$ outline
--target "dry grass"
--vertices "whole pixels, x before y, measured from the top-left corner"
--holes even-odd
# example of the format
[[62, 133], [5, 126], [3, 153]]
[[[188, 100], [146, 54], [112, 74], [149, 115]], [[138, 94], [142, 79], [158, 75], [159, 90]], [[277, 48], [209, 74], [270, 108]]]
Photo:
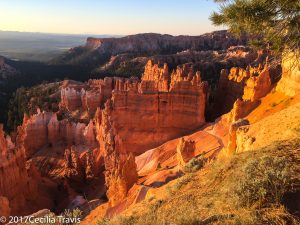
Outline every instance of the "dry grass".
[[[147, 225], [172, 224], [192, 225], [195, 224], [261, 224], [299, 224], [299, 220], [289, 212], [280, 200], [282, 196], [275, 201], [268, 197], [272, 196], [273, 190], [268, 188], [268, 186], [264, 186], [266, 194], [261, 198], [251, 197], [251, 204], [241, 204], [246, 197], [237, 191], [243, 185], [247, 188], [251, 188], [253, 184], [255, 189], [255, 185], [265, 181], [265, 174], [273, 175], [266, 178], [273, 180], [272, 176], [278, 174], [279, 178], [288, 179], [288, 180], [283, 192], [300, 191], [292, 189], [299, 181], [299, 163], [300, 139], [278, 143], [274, 143], [270, 146], [256, 151], [240, 153], [224, 160], [217, 160], [207, 165], [201, 170], [195, 173], [185, 175], [176, 181], [170, 183], [160, 191], [171, 189], [171, 192], [162, 199], [157, 199], [153, 196], [151, 201], [144, 201], [128, 210], [123, 214], [109, 221], [105, 221], [99, 224]], [[274, 163], [265, 164], [265, 163], [259, 165], [265, 165], [263, 173], [251, 172], [252, 177], [246, 176], [247, 169], [254, 165], [253, 162], [265, 162], [266, 158]], [[247, 182], [242, 177], [252, 180], [258, 180], [258, 182], [250, 182], [250, 187], [247, 187]], [[288, 176], [282, 176], [285, 172], [286, 167], [289, 167]], [[281, 162], [286, 162], [282, 167], [278, 166]]]

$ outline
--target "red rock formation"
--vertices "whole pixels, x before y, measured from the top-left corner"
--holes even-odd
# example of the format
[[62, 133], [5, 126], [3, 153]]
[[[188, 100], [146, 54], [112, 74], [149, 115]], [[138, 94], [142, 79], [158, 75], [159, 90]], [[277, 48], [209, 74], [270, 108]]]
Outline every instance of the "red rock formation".
[[199, 127], [205, 123], [204, 115], [206, 95], [206, 88], [207, 84], [201, 81], [200, 73], [193, 73], [190, 67], [186, 66], [177, 68], [170, 77], [166, 65], [162, 68], [154, 64], [150, 61], [146, 65], [144, 74], [141, 82], [134, 78], [128, 79], [115, 79], [115, 87], [112, 94], [112, 98], [105, 103], [105, 109], [101, 111], [98, 109], [96, 113], [96, 129], [98, 133], [97, 138], [100, 143], [101, 151], [104, 159], [106, 184], [108, 188], [107, 194], [110, 204], [113, 206], [125, 198], [128, 191], [137, 179], [136, 165], [132, 153], [140, 154], [151, 148], [159, 145], [166, 141]]
[[70, 179], [78, 181], [82, 181], [84, 179], [83, 168], [79, 158], [79, 155], [74, 146], [72, 146], [71, 149], [66, 149], [65, 152], [65, 177], [69, 178]]
[[161, 92], [167, 92], [169, 88], [169, 84], [170, 80], [169, 72], [167, 64], [164, 64], [163, 68], [160, 68], [158, 64], [154, 64], [153, 61], [149, 60], [146, 65], [145, 68], [144, 75], [143, 73], [142, 81], [141, 85], [143, 90], [146, 90], [152, 92], [158, 91]]
[[95, 49], [101, 46], [102, 42], [102, 41], [101, 39], [89, 37], [90, 38], [87, 38], [86, 44], [85, 46], [90, 49]]
[[[69, 111], [81, 110], [82, 109], [87, 110], [91, 114], [95, 113], [96, 109], [101, 105], [108, 99], [111, 98], [113, 83], [113, 78], [106, 78], [102, 80], [88, 80], [88, 86], [85, 87], [81, 85], [76, 86], [72, 87], [67, 86], [67, 87], [61, 89], [61, 98], [60, 107], [68, 110]], [[79, 90], [77, 89], [82, 88]]]
[[[252, 74], [248, 80], [247, 81], [244, 90], [243, 100], [249, 100], [253, 102], [258, 100], [266, 95], [270, 91], [271, 87], [271, 80], [269, 72], [269, 66], [266, 64], [264, 68], [260, 71], [255, 71], [257, 68], [255, 69], [253, 68], [250, 69], [250, 75], [251, 74]], [[254, 71], [252, 73], [251, 69]]]
[[87, 180], [91, 180], [98, 174], [96, 170], [95, 160], [95, 156], [94, 156], [92, 151], [88, 151], [86, 154], [86, 160], [85, 175]]
[[[81, 103], [79, 103], [79, 92], [68, 88], [62, 90], [61, 103], [61, 107], [65, 107], [70, 111], [74, 110], [87, 109], [91, 114], [95, 112], [97, 108], [102, 106], [107, 99], [112, 99], [112, 109], [111, 116], [118, 131], [116, 144], [119, 151], [125, 151], [130, 148], [130, 151], [139, 154], [150, 148], [157, 146], [170, 139], [179, 136], [199, 127], [205, 122], [204, 113], [205, 109], [206, 93], [207, 83], [201, 81], [200, 72], [194, 73], [190, 67], [186, 65], [179, 67], [170, 75], [166, 63], [162, 68], [150, 61], [146, 64], [144, 73], [141, 82], [136, 78], [125, 79], [119, 78], [99, 80], [90, 80], [86, 88], [81, 90]], [[62, 129], [69, 143], [74, 142], [73, 138], [74, 125], [66, 123], [64, 128]], [[93, 93], [96, 95], [89, 97], [88, 93]], [[71, 96], [77, 96], [76, 99]]]
[[195, 141], [187, 141], [183, 139], [185, 138], [181, 138], [177, 146], [176, 151], [177, 149], [177, 155], [176, 153], [179, 168], [183, 168], [186, 163], [195, 156]]
[[278, 84], [276, 88], [276, 90], [281, 92], [289, 96], [295, 96], [299, 91], [300, 93], [300, 60], [299, 51], [297, 52], [286, 52], [283, 54], [282, 63], [282, 77]]
[[88, 125], [85, 129], [83, 135], [84, 137], [84, 141], [87, 146], [97, 146], [96, 138], [95, 133], [95, 128], [92, 120], [91, 119]]
[[227, 148], [227, 154], [230, 155], [236, 152], [237, 145], [236, 140], [237, 142], [237, 132], [241, 127], [249, 125], [249, 121], [245, 119], [241, 119], [231, 124], [229, 131], [229, 140]]
[[232, 110], [229, 112], [227, 116], [228, 120], [229, 123], [234, 122], [245, 117], [255, 108], [259, 105], [259, 101], [255, 101], [253, 102], [249, 100], [246, 101], [241, 99], [237, 99], [233, 106]]
[[26, 151], [26, 157], [28, 158], [32, 156], [35, 152], [47, 144], [48, 144], [48, 124], [51, 118], [52, 114], [53, 113], [41, 112], [38, 109], [38, 113], [32, 116], [28, 119], [24, 119], [22, 127], [23, 126], [25, 134], [24, 135], [24, 147]]
[[[233, 68], [228, 76], [227, 82], [224, 73], [220, 82], [221, 88], [224, 84], [228, 85], [231, 81], [238, 90], [238, 93], [231, 89], [228, 91], [232, 93], [230, 100], [231, 101], [237, 98], [233, 105], [232, 109], [229, 113], [222, 117], [222, 120], [226, 120], [229, 126], [229, 142], [226, 149], [227, 150], [227, 154], [231, 154], [235, 152], [237, 146], [236, 142], [237, 136], [237, 131], [241, 126], [249, 125], [249, 121], [243, 119], [255, 108], [259, 105], [261, 98], [265, 96], [270, 92], [272, 83], [270, 77], [269, 66], [267, 63], [264, 67], [260, 66], [256, 68], [248, 67], [247, 70], [244, 70]], [[219, 96], [222, 101], [223, 98], [219, 89]], [[224, 102], [226, 102], [226, 94], [225, 96]], [[222, 88], [222, 91], [226, 92]]]
[[66, 108], [67, 110], [72, 111], [77, 109], [81, 107], [82, 107], [81, 97], [82, 93], [82, 92], [75, 90], [77, 89], [66, 87], [68, 88], [62, 89], [61, 90], [61, 106]]
[[53, 145], [57, 143], [61, 138], [60, 129], [60, 124], [58, 120], [57, 119], [57, 114], [53, 114], [47, 126], [48, 130], [48, 139], [49, 143]]
[[[121, 152], [129, 151], [137, 154], [141, 154], [146, 150], [157, 146], [166, 141], [184, 134], [199, 127], [204, 124], [205, 120], [204, 116], [206, 97], [206, 91], [207, 83], [201, 81], [199, 73], [193, 74], [187, 67], [179, 68], [171, 75], [168, 91], [166, 88], [166, 78], [162, 79], [158, 79], [158, 75], [165, 74], [166, 67], [159, 69], [150, 62], [146, 66], [146, 74], [144, 74], [145, 79], [138, 83], [136, 79], [121, 80], [117, 80], [111, 101], [112, 109], [109, 113], [114, 123], [116, 131], [116, 147]], [[148, 73], [154, 72], [153, 75]], [[163, 82], [162, 86], [159, 82]]]
[[56, 145], [61, 142], [65, 143], [68, 145], [85, 145], [92, 149], [98, 146], [96, 139], [96, 130], [92, 121], [86, 126], [86, 125], [82, 123], [78, 123], [70, 122], [66, 120], [58, 121], [55, 113], [42, 112], [44, 113], [39, 112], [38, 114], [33, 115], [29, 118], [25, 116], [23, 122], [22, 126], [25, 132], [25, 136], [22, 136], [24, 142], [24, 146], [26, 153], [27, 158], [29, 158], [36, 152], [48, 144], [51, 144], [52, 146]]
[[[147, 52], [157, 54], [169, 54], [183, 51], [189, 49], [193, 49], [199, 51], [206, 49], [226, 49], [230, 47], [230, 46], [246, 44], [248, 38], [244, 34], [241, 38], [237, 38], [230, 33], [226, 31], [217, 31], [215, 32], [209, 33], [199, 36], [178, 36], [164, 35], [152, 33], [144, 34], [130, 35], [125, 37], [117, 38], [93, 38], [89, 37], [84, 47], [90, 50], [96, 50], [99, 54], [114, 55], [126, 52], [127, 53], [136, 53]], [[74, 52], [71, 50], [72, 54]]]
[[81, 150], [83, 149], [72, 145], [70, 149], [65, 149], [65, 153], [64, 154], [65, 158], [64, 163], [64, 176], [68, 178], [73, 181], [80, 182], [82, 183], [86, 181], [90, 181], [94, 178], [98, 176], [100, 172], [99, 167], [96, 163], [97, 153], [94, 151], [89, 149], [85, 150]]
[[231, 71], [226, 70], [222, 70], [221, 73], [220, 77], [219, 84], [216, 96], [216, 103], [215, 110], [219, 111], [223, 113], [229, 112], [231, 110], [234, 103], [237, 99], [242, 97], [244, 93], [244, 89], [246, 82], [250, 76], [249, 72], [245, 70], [238, 68], [233, 68], [229, 70]]
[[[33, 172], [33, 165], [26, 166], [26, 160], [23, 139], [21, 136], [25, 136], [25, 131], [21, 125], [18, 129], [19, 136], [17, 137], [16, 144], [12, 144], [10, 138], [5, 138], [1, 125], [0, 130], [0, 149], [1, 153], [0, 166], [0, 197], [1, 204], [0, 211], [1, 215], [5, 215], [9, 214], [14, 215], [23, 215], [39, 207], [52, 207], [53, 202], [44, 196], [39, 196], [39, 180], [40, 176]], [[26, 204], [30, 202], [31, 206]], [[45, 201], [41, 201], [42, 198]]]
[[9, 205], [9, 201], [6, 197], [0, 196], [0, 211], [1, 215], [7, 218], [7, 217], [11, 215], [11, 210]]
[[113, 206], [124, 199], [126, 197], [127, 193], [137, 180], [137, 176], [138, 178], [134, 156], [131, 154], [127, 155], [126, 152], [121, 152], [116, 146], [115, 128], [112, 120], [110, 115], [111, 109], [111, 103], [109, 99], [105, 105], [105, 110], [102, 111], [101, 136], [100, 145], [101, 146], [104, 158], [105, 172], [105, 178], [106, 184], [108, 188], [107, 193], [110, 205]]
[[92, 91], [94, 90], [88, 91], [82, 90], [81, 95], [82, 107], [89, 112], [93, 113], [96, 111], [97, 107], [99, 107], [103, 101], [102, 100], [102, 95], [100, 91]]
[[[229, 114], [229, 121], [233, 122], [244, 117], [259, 104], [259, 99], [263, 97], [269, 93], [271, 89], [271, 81], [268, 63], [264, 67], [260, 66], [255, 68], [249, 67], [245, 70], [237, 68], [232, 68], [228, 76], [226, 71], [222, 71], [220, 81], [220, 88], [217, 95], [219, 99], [218, 102], [227, 108], [232, 108]], [[230, 105], [233, 104], [233, 107]], [[226, 80], [227, 75], [228, 77]]]

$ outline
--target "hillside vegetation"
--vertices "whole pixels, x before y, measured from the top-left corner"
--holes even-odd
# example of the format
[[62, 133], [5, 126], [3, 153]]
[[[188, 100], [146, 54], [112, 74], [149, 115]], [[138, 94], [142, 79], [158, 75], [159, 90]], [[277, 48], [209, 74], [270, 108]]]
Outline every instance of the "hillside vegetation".
[[276, 142], [264, 148], [255, 151], [236, 154], [230, 158], [221, 158], [216, 161], [209, 163], [200, 171], [193, 173], [189, 173], [161, 188], [145, 200], [127, 211], [122, 215], [110, 220], [109, 219], [99, 220], [98, 224], [121, 224], [125, 225], [134, 224], [145, 224], [149, 225], [160, 224], [250, 224], [299, 224], [299, 220], [294, 216], [299, 214], [299, 204], [290, 200], [298, 198], [300, 193], [299, 178], [300, 167], [297, 163], [299, 159], [300, 147], [300, 138], [282, 142]]

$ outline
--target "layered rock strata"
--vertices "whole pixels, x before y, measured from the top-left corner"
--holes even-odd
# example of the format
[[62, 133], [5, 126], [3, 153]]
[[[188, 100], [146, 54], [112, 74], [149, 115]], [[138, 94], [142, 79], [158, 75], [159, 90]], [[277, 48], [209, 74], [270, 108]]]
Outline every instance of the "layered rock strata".
[[24, 135], [21, 137], [24, 142], [24, 146], [26, 153], [26, 157], [29, 158], [39, 150], [44, 147], [50, 144], [52, 146], [53, 146], [61, 142], [65, 143], [68, 145], [85, 145], [91, 148], [97, 147], [98, 144], [96, 140], [95, 128], [92, 121], [87, 125], [80, 123], [76, 123], [65, 120], [58, 121], [56, 113], [42, 112], [41, 113], [38, 109], [38, 113], [34, 115], [29, 118], [25, 115], [23, 122]]
[[173, 138], [180, 136], [198, 128], [206, 122], [204, 117], [206, 97], [207, 83], [201, 81], [200, 72], [195, 73], [187, 66], [179, 67], [169, 76], [166, 64], [161, 68], [149, 61], [146, 66], [141, 82], [134, 78], [128, 79], [117, 79], [115, 83], [115, 88], [112, 95], [110, 116], [114, 122], [114, 125], [117, 132], [116, 136], [117, 140], [116, 144], [116, 148], [123, 152], [128, 151], [138, 154], [142, 153], [146, 150], [157, 146]]
[[[225, 76], [228, 72], [223, 72], [222, 79], [220, 82], [220, 86], [221, 88], [219, 93], [220, 97], [223, 91], [225, 96], [224, 102], [227, 102], [227, 104], [234, 104], [229, 114], [229, 121], [234, 122], [244, 117], [253, 109], [259, 104], [259, 99], [265, 96], [270, 92], [272, 86], [268, 63], [263, 67], [261, 66], [253, 68], [254, 67], [248, 67], [247, 70], [239, 69], [235, 68], [231, 69], [226, 82]], [[238, 91], [229, 91], [232, 89], [228, 89], [229, 97], [226, 94], [224, 87], [230, 84], [235, 86]], [[231, 102], [236, 99], [233, 103]], [[223, 99], [222, 97], [219, 98]]]
[[260, 65], [257, 67], [249, 67], [245, 70], [240, 68], [231, 68], [230, 71], [226, 70], [222, 70], [220, 77], [219, 84], [216, 96], [216, 103], [215, 108], [221, 112], [225, 113], [229, 112], [232, 108], [237, 99], [242, 99], [246, 101], [251, 100], [249, 101], [253, 102], [257, 100], [264, 96], [270, 91], [271, 85], [270, 68], [266, 63], [264, 67]]
[[[268, 64], [264, 64], [266, 65], [253, 68], [254, 67], [249, 67], [245, 70], [236, 68], [231, 69], [229, 75], [226, 71], [221, 74], [222, 79], [220, 81], [220, 85], [221, 89], [219, 91], [226, 93], [224, 87], [230, 84], [235, 86], [238, 91], [229, 89], [229, 93], [225, 94], [225, 99], [224, 101], [231, 104], [234, 99], [236, 99], [230, 112], [221, 118], [225, 120], [228, 125], [229, 129], [229, 140], [226, 149], [227, 154], [231, 154], [235, 153], [237, 146], [236, 141], [237, 137], [237, 133], [240, 128], [244, 126], [249, 125], [249, 121], [243, 119], [255, 108], [260, 104], [260, 99], [267, 95], [271, 91], [272, 85], [270, 74], [270, 69]], [[221, 95], [221, 92], [218, 93]]]
[[102, 104], [103, 105], [105, 101], [111, 97], [113, 86], [113, 78], [106, 78], [102, 80], [88, 80], [88, 88], [82, 88], [79, 90], [73, 87], [67, 87], [61, 89], [61, 100], [60, 107], [69, 110], [67, 111], [72, 111], [80, 109], [86, 110], [91, 113], [95, 113], [96, 109]]
[[[47, 197], [38, 195], [39, 191], [39, 176], [35, 172], [34, 164], [26, 163], [25, 151], [24, 149], [22, 139], [18, 138], [16, 144], [12, 143], [12, 142], [9, 136], [5, 137], [1, 125], [0, 130], [0, 152], [1, 150], [0, 159], [0, 201], [1, 205], [0, 210], [0, 214], [5, 216], [12, 215], [21, 215], [33, 209], [42, 205], [42, 207], [52, 207], [51, 202]], [[20, 126], [18, 131], [20, 135], [24, 134], [24, 130]], [[27, 205], [29, 202], [34, 205], [30, 206]], [[39, 202], [42, 198], [46, 201]]]
[[125, 152], [120, 151], [120, 149], [116, 148], [116, 131], [112, 119], [110, 115], [111, 110], [111, 104], [110, 100], [105, 104], [105, 108], [102, 112], [102, 115], [100, 129], [100, 144], [102, 151], [104, 159], [105, 171], [105, 178], [106, 186], [108, 187], [107, 194], [108, 199], [111, 206], [115, 206], [119, 202], [123, 200], [126, 197], [129, 190], [134, 184], [137, 180], [138, 176], [134, 157], [131, 152], [129, 155]]
[[[107, 101], [103, 110], [98, 108], [95, 115], [97, 136], [100, 146], [100, 150], [104, 159], [106, 184], [108, 189], [107, 194], [112, 207], [125, 198], [127, 193], [137, 180], [137, 176], [136, 166], [133, 154], [140, 154], [153, 147], [157, 147], [164, 142], [198, 128], [205, 123], [204, 113], [205, 109], [207, 83], [201, 81], [200, 72], [194, 73], [191, 68], [187, 66], [179, 67], [170, 75], [167, 65], [160, 66], [149, 61], [145, 67], [145, 71], [140, 82], [137, 78], [126, 79], [114, 78], [114, 89], [112, 93], [112, 98]], [[185, 149], [183, 154], [185, 158]]]

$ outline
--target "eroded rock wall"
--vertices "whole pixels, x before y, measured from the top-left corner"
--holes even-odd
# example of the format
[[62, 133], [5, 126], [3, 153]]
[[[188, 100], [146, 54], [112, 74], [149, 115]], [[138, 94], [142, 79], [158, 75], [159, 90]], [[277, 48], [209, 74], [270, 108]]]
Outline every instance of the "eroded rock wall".
[[86, 110], [90, 113], [93, 114], [99, 106], [104, 104], [107, 99], [111, 98], [113, 87], [113, 78], [104, 78], [106, 79], [94, 80], [89, 80], [86, 88], [83, 87], [79, 90], [74, 87], [66, 87], [61, 89], [61, 98], [60, 107], [68, 110], [69, 111], [82, 110]]
[[299, 51], [297, 52], [286, 52], [283, 54], [282, 65], [282, 77], [278, 84], [276, 88], [276, 90], [285, 94], [289, 96], [293, 96], [297, 94], [300, 90], [300, 62]]
[[84, 145], [92, 149], [98, 146], [98, 142], [96, 140], [96, 130], [91, 119], [88, 125], [80, 123], [71, 122], [65, 119], [60, 121], [58, 121], [56, 113], [42, 112], [38, 111], [38, 113], [28, 118], [25, 115], [22, 126], [24, 130], [24, 135], [20, 137], [24, 143], [24, 148], [26, 153], [26, 157], [28, 158], [32, 157], [35, 153], [44, 147], [49, 145], [54, 146], [62, 142], [68, 145]]
[[[0, 130], [0, 149], [1, 153], [0, 158], [0, 201], [1, 205], [0, 210], [0, 214], [5, 216], [12, 215], [23, 215], [30, 212], [31, 210], [35, 210], [39, 207], [53, 207], [53, 203], [48, 196], [39, 196], [40, 177], [34, 172], [34, 165], [26, 161], [23, 139], [18, 137], [15, 144], [11, 142], [9, 135], [5, 137], [1, 125]], [[25, 132], [22, 127], [18, 127], [18, 132], [21, 137]], [[41, 201], [42, 198], [45, 201]], [[28, 205], [29, 203], [34, 205]]]
[[205, 123], [204, 113], [205, 109], [207, 83], [201, 81], [200, 72], [194, 73], [187, 66], [179, 67], [169, 77], [166, 71], [166, 64], [160, 69], [151, 62], [148, 62], [141, 82], [135, 79], [120, 79], [116, 81], [116, 85], [113, 92], [111, 104], [112, 108], [110, 115], [114, 123], [117, 132], [116, 136], [117, 140], [116, 144], [116, 148], [123, 152], [129, 151], [137, 154], [141, 154], [146, 150], [157, 146], [173, 138], [180, 136], [196, 129]]
[[110, 205], [113, 206], [124, 199], [126, 197], [129, 190], [134, 184], [137, 180], [138, 176], [135, 161], [133, 154], [120, 151], [116, 146], [117, 139], [116, 138], [116, 132], [113, 121], [110, 115], [111, 111], [111, 103], [109, 99], [105, 104], [105, 108], [102, 112], [101, 118], [100, 133], [100, 147], [101, 147], [104, 159], [105, 171], [105, 180], [107, 188], [107, 196], [109, 200]]

